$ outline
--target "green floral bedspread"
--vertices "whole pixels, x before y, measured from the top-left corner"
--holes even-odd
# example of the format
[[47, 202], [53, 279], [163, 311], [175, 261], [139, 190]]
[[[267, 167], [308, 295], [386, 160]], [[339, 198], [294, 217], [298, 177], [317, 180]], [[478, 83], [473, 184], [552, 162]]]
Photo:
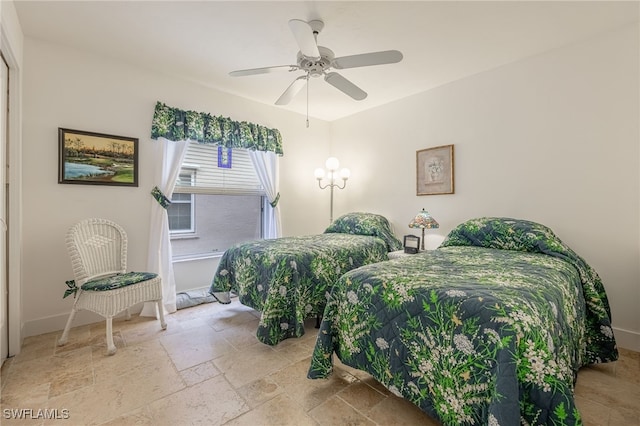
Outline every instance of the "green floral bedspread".
[[346, 273], [335, 284], [328, 300], [309, 371], [309, 378], [325, 378], [332, 372], [332, 354], [336, 354], [343, 363], [368, 372], [394, 393], [407, 399], [447, 425], [474, 424], [504, 425], [527, 424], [581, 424], [580, 415], [575, 405], [573, 393], [578, 368], [591, 363], [611, 361], [618, 357], [610, 321], [610, 312], [604, 288], [596, 272], [544, 226], [531, 222], [498, 218], [483, 218], [467, 222], [452, 231], [439, 249], [382, 263], [373, 264]]
[[313, 316], [319, 316], [323, 313], [331, 286], [344, 273], [354, 268], [388, 259], [387, 252], [400, 249], [401, 243], [394, 235], [387, 219], [383, 216], [372, 213], [353, 212], [339, 217], [322, 234], [253, 241], [232, 247], [223, 254], [210, 288], [210, 293], [221, 303], [230, 303], [229, 291], [237, 293], [240, 303], [262, 312], [256, 337], [262, 342], [272, 346], [289, 337], [301, 337], [304, 333], [304, 319]]
[[262, 312], [256, 337], [262, 342], [272, 346], [289, 337], [301, 337], [304, 333], [304, 320], [309, 317], [323, 314], [327, 294], [334, 282], [344, 273], [357, 267], [387, 259], [387, 247], [379, 237], [333, 233], [255, 241], [233, 247], [224, 253], [214, 278], [210, 291], [221, 303], [228, 302], [226, 292], [233, 290], [238, 295], [240, 303]]

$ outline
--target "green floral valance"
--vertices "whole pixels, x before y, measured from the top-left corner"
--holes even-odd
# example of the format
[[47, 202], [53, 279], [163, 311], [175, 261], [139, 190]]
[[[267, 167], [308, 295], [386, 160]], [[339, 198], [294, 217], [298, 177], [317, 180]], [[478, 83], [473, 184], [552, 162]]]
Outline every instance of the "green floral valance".
[[229, 118], [191, 111], [186, 111], [170, 107], [157, 101], [153, 118], [151, 136], [154, 140], [160, 137], [175, 141], [182, 140], [191, 140], [201, 143], [219, 145], [230, 148], [242, 148], [260, 151], [269, 151], [281, 155], [283, 154], [281, 134], [277, 129], [270, 129], [253, 123], [233, 121]]

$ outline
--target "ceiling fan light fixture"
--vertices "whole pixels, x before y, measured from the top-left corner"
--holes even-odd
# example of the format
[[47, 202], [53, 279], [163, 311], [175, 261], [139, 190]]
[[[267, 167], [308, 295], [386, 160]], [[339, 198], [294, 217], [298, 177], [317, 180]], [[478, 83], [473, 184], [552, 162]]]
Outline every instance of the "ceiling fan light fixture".
[[[324, 27], [324, 22], [320, 20], [312, 20], [308, 22], [297, 19], [291, 19], [288, 23], [299, 48], [296, 60], [296, 65], [284, 65], [244, 70], [232, 71], [230, 76], [242, 76], [268, 73], [281, 69], [292, 71], [302, 70], [306, 74], [295, 79], [275, 103], [277, 105], [285, 105], [289, 103], [308, 81], [309, 77], [317, 77], [324, 76], [325, 81], [353, 99], [358, 101], [363, 100], [368, 96], [366, 92], [343, 76], [335, 72], [330, 72], [331, 68], [342, 69], [396, 63], [403, 59], [402, 52], [395, 50], [391, 50], [352, 55], [336, 58], [332, 50], [317, 44], [317, 36]], [[307, 94], [307, 116], [308, 114], [308, 92]]]

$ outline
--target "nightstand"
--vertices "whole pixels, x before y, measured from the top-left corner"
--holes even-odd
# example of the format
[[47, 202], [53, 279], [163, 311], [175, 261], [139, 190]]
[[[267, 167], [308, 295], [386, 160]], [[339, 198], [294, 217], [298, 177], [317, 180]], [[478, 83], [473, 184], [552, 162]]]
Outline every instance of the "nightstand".
[[401, 258], [402, 257], [413, 256], [413, 254], [403, 252], [405, 251], [403, 250], [398, 250], [396, 251], [390, 252], [388, 253], [388, 257], [390, 260], [393, 259]]

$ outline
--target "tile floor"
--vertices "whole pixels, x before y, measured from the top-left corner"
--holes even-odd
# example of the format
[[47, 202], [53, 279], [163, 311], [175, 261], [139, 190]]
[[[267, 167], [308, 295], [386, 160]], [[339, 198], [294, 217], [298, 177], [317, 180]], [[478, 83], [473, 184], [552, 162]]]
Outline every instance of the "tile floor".
[[[298, 339], [289, 339], [272, 348], [259, 342], [254, 338], [259, 314], [235, 301], [230, 305], [206, 304], [182, 310], [168, 317], [168, 330], [161, 332], [158, 321], [136, 317], [127, 322], [121, 319], [114, 320], [114, 334], [118, 351], [113, 357], [105, 356], [104, 323], [78, 327], [71, 330], [69, 343], [63, 347], [55, 347], [59, 332], [26, 338], [20, 355], [6, 361], [2, 368], [1, 383], [0, 423], [38, 425], [197, 425], [439, 425], [411, 404], [391, 394], [367, 374], [339, 364], [329, 380], [308, 380], [306, 375], [315, 338], [314, 320], [309, 320], [306, 335]], [[622, 350], [620, 361], [582, 369], [579, 374], [576, 390], [576, 400], [587, 425], [640, 425], [640, 353]], [[11, 420], [11, 409], [32, 409], [32, 417], [36, 417], [40, 408], [57, 415], [59, 419]]]

